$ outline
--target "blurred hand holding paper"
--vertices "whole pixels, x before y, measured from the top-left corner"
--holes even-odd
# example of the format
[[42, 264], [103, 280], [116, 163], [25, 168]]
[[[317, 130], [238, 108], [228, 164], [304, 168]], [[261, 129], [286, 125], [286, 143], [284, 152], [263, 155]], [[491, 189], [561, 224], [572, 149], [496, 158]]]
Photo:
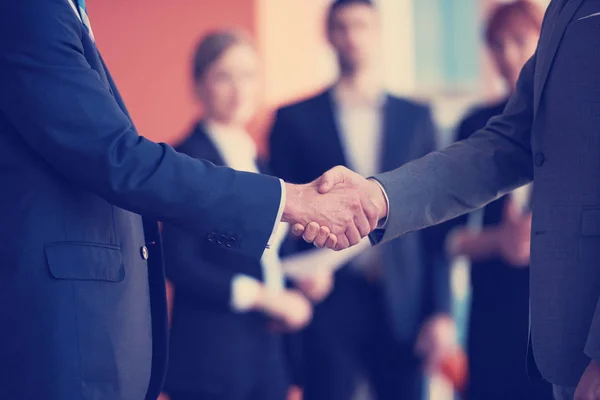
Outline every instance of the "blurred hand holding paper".
[[282, 262], [282, 269], [285, 275], [292, 279], [300, 279], [309, 277], [323, 270], [329, 270], [333, 273], [363, 252], [372, 247], [368, 238], [364, 238], [359, 244], [353, 247], [337, 252], [326, 249], [315, 249], [287, 257]]

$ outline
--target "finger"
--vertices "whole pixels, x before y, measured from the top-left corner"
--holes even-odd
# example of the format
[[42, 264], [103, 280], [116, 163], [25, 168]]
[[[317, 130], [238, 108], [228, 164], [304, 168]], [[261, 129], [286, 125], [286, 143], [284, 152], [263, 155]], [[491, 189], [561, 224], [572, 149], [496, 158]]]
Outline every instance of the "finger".
[[354, 223], [358, 231], [361, 238], [366, 236], [372, 231], [370, 223], [366, 216], [362, 213], [359, 214], [354, 217]]
[[323, 248], [325, 245], [329, 237], [330, 233], [330, 232], [329, 228], [325, 227], [321, 227], [314, 242], [314, 245], [319, 248]]
[[295, 224], [292, 228], [292, 234], [295, 236], [300, 237], [303, 233], [305, 229], [305, 227], [301, 224]]
[[350, 246], [349, 241], [346, 235], [344, 234], [337, 236], [337, 243], [335, 247], [336, 252], [337, 251], [345, 249], [349, 247]]
[[302, 236], [305, 241], [309, 243], [313, 243], [319, 231], [320, 227], [317, 223], [313, 222], [312, 222], [307, 225], [305, 230]]
[[343, 167], [338, 167], [333, 168], [326, 172], [319, 178], [318, 189], [319, 193], [323, 194], [327, 193], [333, 189], [336, 185], [344, 182]]
[[337, 237], [335, 234], [330, 234], [325, 245], [325, 247], [326, 247], [333, 250], [336, 248], [337, 242], [338, 242]]
[[379, 222], [380, 217], [379, 213], [380, 211], [376, 205], [370, 200], [367, 200], [362, 202], [363, 211], [367, 219], [370, 226], [370, 230], [369, 233], [376, 229]]
[[352, 246], [356, 245], [361, 241], [362, 237], [357, 227], [353, 224], [348, 227], [347, 228], [345, 233], [350, 245]]

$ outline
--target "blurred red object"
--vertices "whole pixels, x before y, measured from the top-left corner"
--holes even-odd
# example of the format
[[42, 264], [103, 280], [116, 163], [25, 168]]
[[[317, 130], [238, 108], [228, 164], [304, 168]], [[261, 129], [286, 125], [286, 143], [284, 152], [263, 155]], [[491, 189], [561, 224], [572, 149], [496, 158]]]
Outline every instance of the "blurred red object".
[[462, 349], [459, 349], [444, 360], [441, 365], [441, 373], [452, 385], [454, 389], [457, 393], [464, 393], [466, 389], [468, 381], [468, 362], [466, 354]]

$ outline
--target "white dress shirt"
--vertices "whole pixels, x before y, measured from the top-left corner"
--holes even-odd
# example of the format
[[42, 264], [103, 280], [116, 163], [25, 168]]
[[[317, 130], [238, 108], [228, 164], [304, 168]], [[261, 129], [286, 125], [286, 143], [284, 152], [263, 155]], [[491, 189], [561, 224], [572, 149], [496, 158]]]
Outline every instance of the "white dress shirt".
[[367, 97], [354, 96], [346, 90], [336, 86], [333, 92], [336, 114], [336, 121], [338, 125], [342, 147], [350, 169], [366, 177], [372, 176], [380, 172], [381, 153], [383, 142], [383, 107], [385, 103], [385, 94], [382, 93]]
[[[332, 92], [336, 111], [335, 115], [343, 151], [349, 168], [361, 175], [367, 177], [373, 176], [380, 172], [381, 167], [383, 143], [383, 126], [384, 108], [386, 95], [383, 90], [376, 91], [366, 95], [358, 95], [337, 85]], [[359, 268], [370, 268], [374, 263], [373, 259], [377, 256], [378, 250], [370, 248], [356, 256], [352, 264]], [[381, 186], [383, 192], [387, 199], [387, 195]]]
[[[257, 151], [255, 142], [245, 130], [233, 128], [209, 121], [205, 125], [205, 129], [210, 139], [217, 149], [227, 166], [240, 171], [259, 173], [256, 163]], [[283, 290], [284, 286], [280, 259], [278, 253], [288, 231], [288, 224], [279, 224], [285, 203], [285, 186], [282, 181], [282, 199], [278, 215], [268, 247], [262, 255], [261, 262], [263, 273], [263, 283], [268, 290], [274, 291]], [[232, 282], [232, 293], [231, 306], [236, 311], [242, 312], [248, 310], [254, 302], [258, 294], [260, 282], [251, 277], [243, 275], [237, 275]]]

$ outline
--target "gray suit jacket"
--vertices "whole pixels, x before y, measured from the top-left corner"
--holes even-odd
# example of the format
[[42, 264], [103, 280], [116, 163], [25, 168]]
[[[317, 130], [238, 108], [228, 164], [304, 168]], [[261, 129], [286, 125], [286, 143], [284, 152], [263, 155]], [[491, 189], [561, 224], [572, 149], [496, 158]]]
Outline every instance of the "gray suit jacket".
[[568, 0], [563, 8], [560, 0], [554, 0], [547, 10], [538, 49], [522, 70], [516, 89], [503, 114], [490, 120], [486, 127], [467, 140], [426, 156], [394, 171], [377, 176], [388, 194], [391, 205], [386, 230], [375, 232], [372, 239], [376, 242], [387, 241], [411, 231], [444, 221], [482, 206], [504, 194], [534, 179], [531, 269], [531, 334], [535, 360], [543, 376], [552, 383], [575, 387], [591, 357], [600, 361], [600, 181], [600, 55], [596, 50], [600, 44], [600, 17], [581, 18], [600, 11], [600, 4], [594, 1]]

